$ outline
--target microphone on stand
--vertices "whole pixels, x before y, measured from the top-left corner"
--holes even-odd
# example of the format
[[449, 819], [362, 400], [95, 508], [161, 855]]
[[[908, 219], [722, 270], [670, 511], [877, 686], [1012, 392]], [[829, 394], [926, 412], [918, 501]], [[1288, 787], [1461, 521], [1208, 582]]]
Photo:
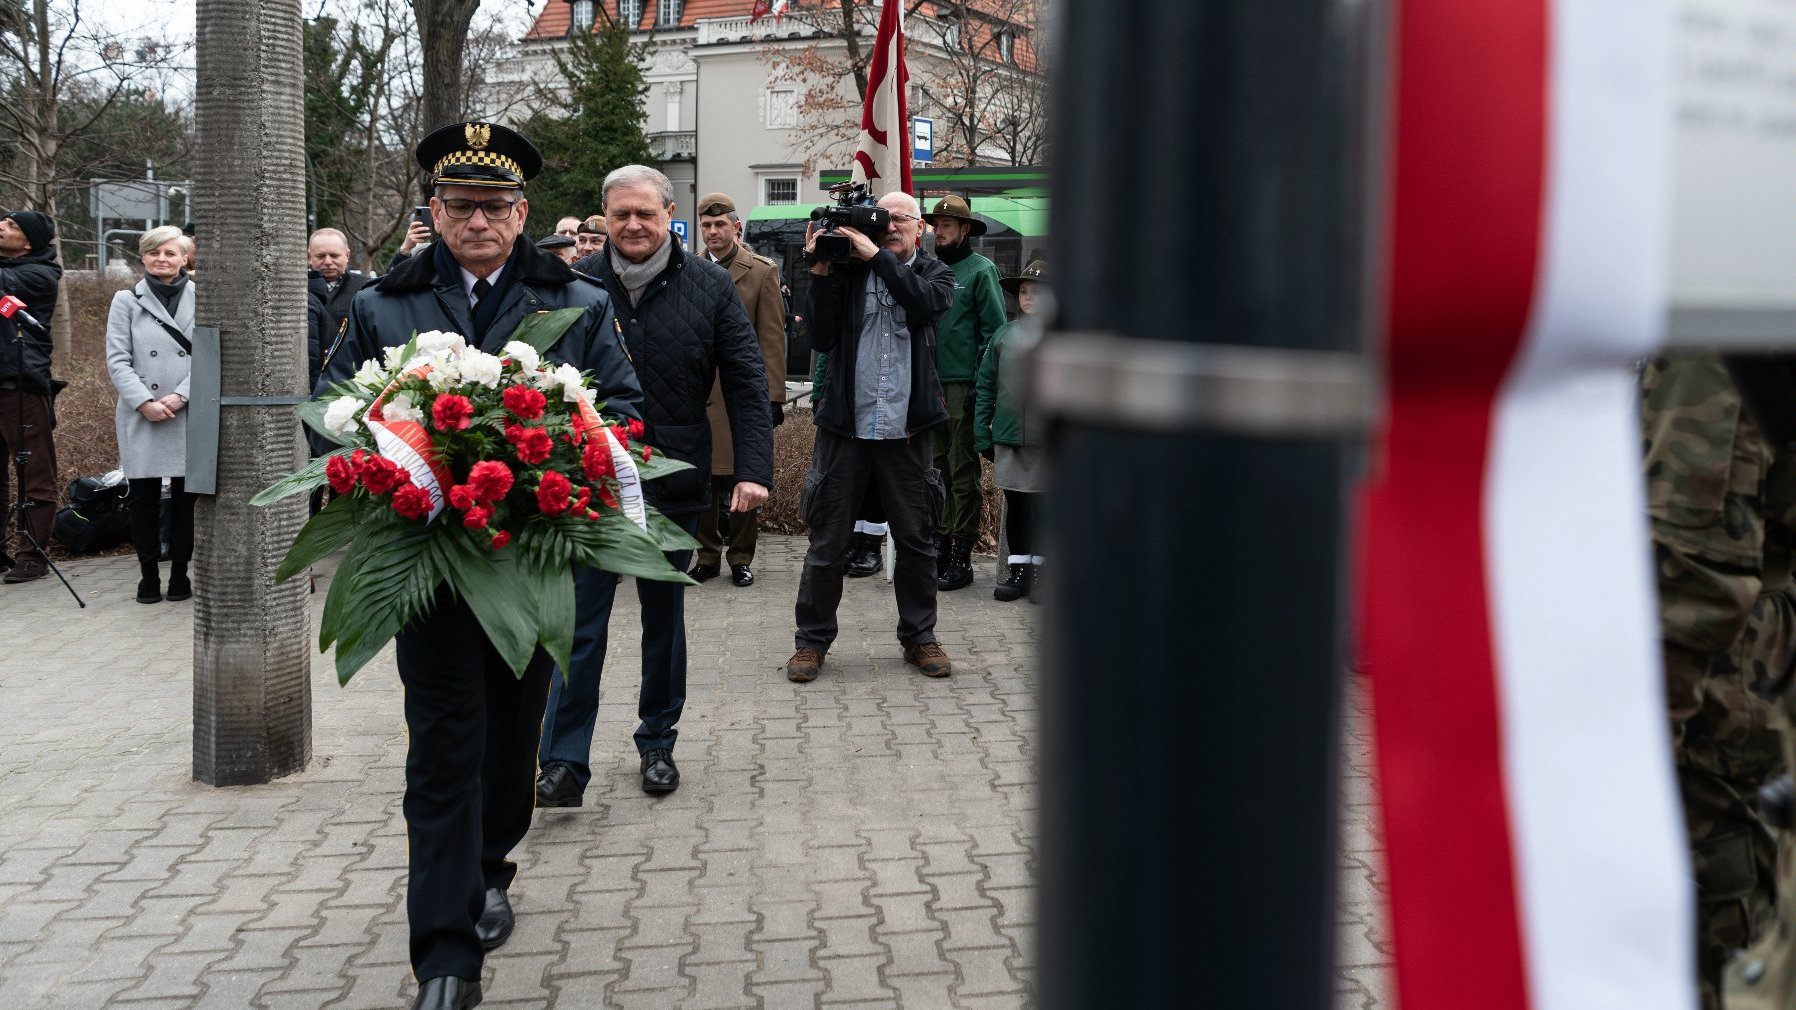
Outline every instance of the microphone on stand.
[[11, 319], [40, 336], [46, 332], [46, 327], [25, 309], [26, 302], [13, 295], [0, 296], [0, 318]]

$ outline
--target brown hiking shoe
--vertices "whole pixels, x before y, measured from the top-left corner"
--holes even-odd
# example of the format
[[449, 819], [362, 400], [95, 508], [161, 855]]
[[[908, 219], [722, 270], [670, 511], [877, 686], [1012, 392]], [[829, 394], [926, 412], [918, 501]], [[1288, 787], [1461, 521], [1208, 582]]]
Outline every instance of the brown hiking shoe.
[[908, 663], [917, 666], [924, 675], [935, 678], [948, 677], [952, 672], [952, 664], [948, 656], [938, 643], [933, 641], [910, 646], [904, 649], [904, 660]]
[[803, 683], [815, 680], [824, 661], [824, 654], [818, 650], [800, 647], [786, 663], [786, 674], [789, 681]]
[[7, 584], [17, 584], [36, 580], [48, 574], [48, 569], [44, 560], [39, 556], [32, 554], [19, 557], [1, 581]]

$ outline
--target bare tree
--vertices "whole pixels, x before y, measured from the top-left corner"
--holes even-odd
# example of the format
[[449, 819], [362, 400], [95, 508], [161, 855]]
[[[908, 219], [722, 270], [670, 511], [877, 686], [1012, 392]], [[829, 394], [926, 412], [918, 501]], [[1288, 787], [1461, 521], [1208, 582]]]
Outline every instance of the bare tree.
[[945, 120], [940, 134], [946, 141], [935, 154], [937, 164], [970, 166], [984, 163], [1035, 164], [1046, 155], [1047, 123], [1045, 70], [1034, 37], [1040, 0], [932, 0], [929, 6], [932, 19], [924, 28], [909, 35], [913, 50], [912, 79], [928, 106]]
[[[24, 206], [58, 218], [59, 198], [67, 187], [88, 177], [94, 161], [66, 156], [71, 140], [91, 130], [136, 83], [171, 65], [180, 50], [147, 39], [146, 35], [104, 30], [85, 18], [81, 0], [32, 0], [28, 2], [0, 2], [0, 141], [15, 155], [0, 162], [0, 184], [13, 192]], [[51, 323], [55, 356], [66, 361], [71, 349], [66, 303], [60, 299]]]
[[464, 53], [471, 23], [480, 0], [410, 0], [417, 23], [423, 56], [422, 71], [423, 97], [422, 126], [427, 130], [461, 119], [465, 108]]
[[[780, 16], [803, 41], [767, 41], [760, 45], [759, 58], [769, 67], [768, 86], [788, 86], [796, 92], [795, 124], [792, 135], [792, 150], [803, 153], [803, 171], [808, 175], [825, 162], [848, 160], [856, 145], [878, 12], [867, 0], [817, 0], [793, 4]], [[853, 92], [843, 86], [852, 79]]]
[[[219, 369], [223, 394], [233, 397], [277, 399], [306, 393], [303, 114], [299, 0], [199, 0], [197, 26], [198, 227], [207, 262], [196, 318], [220, 331]], [[194, 667], [194, 778], [215, 785], [262, 783], [303, 768], [311, 751], [310, 649], [306, 581], [275, 584], [272, 576], [307, 516], [304, 495], [261, 509], [246, 504], [255, 492], [303, 466], [306, 456], [299, 427], [288, 407], [266, 402], [220, 407], [216, 495], [202, 496], [196, 511]]]

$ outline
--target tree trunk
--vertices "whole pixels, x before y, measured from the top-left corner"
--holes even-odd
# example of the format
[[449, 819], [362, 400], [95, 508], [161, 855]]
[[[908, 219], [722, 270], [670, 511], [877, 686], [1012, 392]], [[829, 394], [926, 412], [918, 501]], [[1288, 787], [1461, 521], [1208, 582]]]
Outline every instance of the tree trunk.
[[421, 130], [426, 132], [463, 118], [462, 96], [463, 58], [472, 17], [480, 0], [412, 0], [412, 6], [420, 35], [423, 60], [423, 102]]
[[[300, 0], [198, 0], [196, 222], [206, 258], [198, 285], [197, 322], [220, 329], [221, 392], [225, 397], [290, 396], [305, 393], [305, 191]], [[273, 583], [275, 569], [307, 516], [305, 495], [265, 508], [248, 507], [254, 492], [303, 465], [306, 455], [299, 426], [288, 405], [221, 406], [216, 496], [202, 496], [196, 508], [194, 670], [194, 778], [215, 785], [261, 783], [304, 768], [311, 748], [309, 619], [306, 580]]]

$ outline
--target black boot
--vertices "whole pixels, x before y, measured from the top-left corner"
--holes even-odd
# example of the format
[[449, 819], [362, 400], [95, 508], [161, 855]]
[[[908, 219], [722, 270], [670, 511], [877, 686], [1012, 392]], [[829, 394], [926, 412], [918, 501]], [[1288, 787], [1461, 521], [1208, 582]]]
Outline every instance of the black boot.
[[145, 561], [140, 555], [140, 568], [141, 578], [136, 591], [136, 601], [143, 604], [153, 604], [163, 601], [158, 567], [155, 560]]
[[177, 602], [189, 599], [192, 595], [192, 588], [187, 572], [187, 566], [184, 562], [176, 561], [171, 563], [171, 570], [166, 599], [172, 602]]
[[867, 577], [875, 574], [883, 568], [883, 559], [881, 555], [883, 537], [870, 534], [856, 533], [852, 537], [846, 573], [849, 577]]
[[1031, 582], [1028, 597], [1029, 602], [1033, 604], [1040, 604], [1042, 600], [1042, 592], [1044, 584], [1041, 563], [1030, 564], [1031, 572]]
[[950, 535], [947, 546], [947, 565], [938, 569], [938, 591], [952, 591], [964, 588], [972, 583], [973, 577], [970, 568], [970, 558], [971, 544], [970, 538]]
[[1013, 563], [1008, 566], [1008, 578], [994, 588], [994, 598], [999, 601], [1010, 602], [1028, 596], [1033, 583], [1035, 566], [1027, 563]]

